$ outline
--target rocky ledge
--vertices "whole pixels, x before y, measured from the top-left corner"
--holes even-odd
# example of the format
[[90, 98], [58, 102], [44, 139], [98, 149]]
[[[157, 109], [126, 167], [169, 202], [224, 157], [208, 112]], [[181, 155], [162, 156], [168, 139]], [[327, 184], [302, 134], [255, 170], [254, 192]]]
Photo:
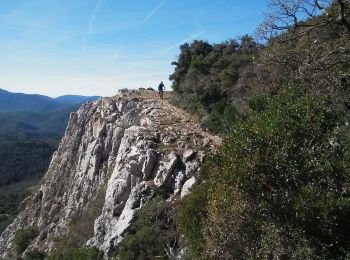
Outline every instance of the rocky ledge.
[[171, 193], [170, 201], [186, 195], [195, 181], [194, 173], [198, 170], [205, 154], [217, 147], [222, 140], [205, 132], [183, 111], [158, 98], [154, 91], [123, 91], [117, 96], [83, 104], [77, 113], [72, 113], [66, 131], [37, 192], [23, 201], [20, 207], [20, 213], [13, 223], [4, 231], [0, 238], [0, 258], [9, 258], [13, 249], [13, 241], [16, 231], [28, 227], [35, 227], [39, 233], [26, 250], [36, 249], [47, 252], [53, 249], [55, 243], [75, 230], [85, 236], [88, 246], [94, 246], [108, 253], [117, 249], [119, 244], [127, 232], [131, 221], [136, 212], [152, 198], [155, 190], [160, 187], [166, 187]]

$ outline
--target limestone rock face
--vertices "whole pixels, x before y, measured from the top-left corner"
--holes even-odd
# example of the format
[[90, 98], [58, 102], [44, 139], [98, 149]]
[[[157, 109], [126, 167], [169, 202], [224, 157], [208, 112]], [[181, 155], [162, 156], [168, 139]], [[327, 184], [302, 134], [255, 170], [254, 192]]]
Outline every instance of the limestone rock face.
[[11, 256], [14, 236], [17, 230], [28, 227], [37, 227], [39, 234], [29, 247], [48, 252], [53, 248], [55, 241], [63, 238], [76, 229], [86, 237], [88, 246], [95, 246], [107, 253], [116, 249], [126, 233], [135, 213], [151, 199], [157, 187], [166, 186], [172, 190], [174, 199], [185, 196], [194, 182], [193, 174], [198, 170], [206, 152], [216, 148], [221, 140], [202, 131], [199, 126], [192, 122], [187, 114], [159, 99], [153, 91], [125, 91], [117, 96], [83, 104], [77, 112], [72, 114], [66, 131], [37, 192], [22, 202], [19, 215], [14, 221], [0, 236], [0, 259]]

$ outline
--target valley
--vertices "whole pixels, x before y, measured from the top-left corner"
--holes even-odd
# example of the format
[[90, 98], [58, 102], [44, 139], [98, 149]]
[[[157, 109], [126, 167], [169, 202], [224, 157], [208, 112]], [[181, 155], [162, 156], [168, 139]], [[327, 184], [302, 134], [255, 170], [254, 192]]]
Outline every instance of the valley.
[[60, 139], [64, 133], [66, 126], [68, 122], [70, 113], [76, 111], [81, 103], [99, 98], [100, 97], [68, 96], [64, 96], [54, 99], [40, 95], [32, 95], [13, 93], [0, 89], [0, 200], [0, 233], [4, 230], [7, 225], [12, 222], [18, 212], [17, 210], [21, 201], [32, 192], [40, 181], [42, 176], [46, 172], [54, 152], [57, 148]]

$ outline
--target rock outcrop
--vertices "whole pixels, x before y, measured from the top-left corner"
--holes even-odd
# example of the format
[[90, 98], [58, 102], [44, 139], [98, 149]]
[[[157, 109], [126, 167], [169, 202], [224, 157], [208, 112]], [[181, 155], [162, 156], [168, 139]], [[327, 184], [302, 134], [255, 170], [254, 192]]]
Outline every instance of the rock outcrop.
[[181, 110], [170, 105], [165, 101], [160, 101], [154, 91], [125, 91], [114, 97], [102, 99], [82, 105], [78, 112], [71, 114], [69, 125], [37, 192], [23, 201], [20, 207], [20, 213], [13, 223], [4, 231], [0, 238], [0, 258], [10, 257], [13, 246], [13, 239], [17, 230], [28, 227], [36, 227], [39, 235], [34, 239], [29, 247], [48, 252], [53, 248], [56, 241], [65, 237], [73, 230], [78, 230], [86, 239], [88, 246], [95, 246], [107, 253], [116, 249], [127, 232], [134, 215], [153, 196], [155, 188], [165, 186], [171, 190], [172, 198], [179, 198], [186, 195], [195, 181], [193, 175], [198, 169], [206, 152], [216, 148], [221, 140], [202, 131], [199, 126], [192, 122], [189, 116]]

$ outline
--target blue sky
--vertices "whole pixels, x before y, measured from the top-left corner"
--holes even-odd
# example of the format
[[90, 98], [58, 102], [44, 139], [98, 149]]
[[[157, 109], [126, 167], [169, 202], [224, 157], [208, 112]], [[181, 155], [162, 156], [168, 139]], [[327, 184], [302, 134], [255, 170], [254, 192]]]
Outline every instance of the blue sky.
[[136, 0], [132, 1], [122, 0], [0, 0], [0, 88], [15, 92], [38, 93], [53, 96], [72, 94], [112, 96], [121, 88], [156, 87], [161, 80], [165, 82], [167, 89], [171, 89], [168, 79], [174, 68], [169, 64], [177, 58], [180, 44], [198, 39], [206, 40], [212, 43], [238, 38], [246, 33], [253, 34], [257, 26], [263, 20], [263, 14], [267, 9], [266, 0]]

